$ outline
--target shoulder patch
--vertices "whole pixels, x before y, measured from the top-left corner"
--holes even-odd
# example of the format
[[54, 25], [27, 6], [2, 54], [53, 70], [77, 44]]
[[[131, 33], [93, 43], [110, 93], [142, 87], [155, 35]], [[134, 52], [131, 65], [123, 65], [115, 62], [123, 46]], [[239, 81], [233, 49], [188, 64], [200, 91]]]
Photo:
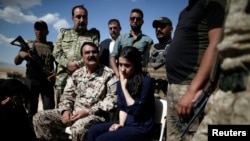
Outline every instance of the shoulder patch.
[[33, 40], [27, 40], [27, 43], [33, 43], [35, 41]]
[[62, 28], [61, 27], [60, 32], [65, 32], [66, 30], [70, 30], [72, 28]]

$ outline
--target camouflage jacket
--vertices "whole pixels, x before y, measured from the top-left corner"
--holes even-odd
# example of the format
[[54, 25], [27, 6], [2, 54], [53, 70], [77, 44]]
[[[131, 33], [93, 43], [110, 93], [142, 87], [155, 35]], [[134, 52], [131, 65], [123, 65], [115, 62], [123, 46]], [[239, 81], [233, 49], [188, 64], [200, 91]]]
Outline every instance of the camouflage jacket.
[[67, 85], [65, 87], [63, 95], [62, 95], [60, 100], [59, 107], [62, 111], [67, 110], [69, 110], [73, 112], [76, 111], [84, 109], [89, 110], [91, 116], [92, 115], [100, 115], [100, 113], [109, 111], [116, 107], [117, 103], [117, 93], [116, 95], [117, 87], [117, 82], [118, 80], [113, 71], [113, 70], [101, 64], [99, 68], [93, 75], [89, 76], [86, 72], [86, 67], [84, 66], [75, 71], [69, 78], [67, 81]]
[[67, 64], [71, 61], [79, 61], [81, 60], [80, 49], [83, 43], [86, 42], [93, 42], [99, 46], [99, 36], [98, 34], [88, 30], [80, 34], [78, 33], [72, 28], [73, 29], [61, 29], [56, 42], [55, 47], [53, 51], [53, 54], [55, 58], [57, 63], [58, 63], [57, 68], [56, 85], [63, 88], [66, 84], [66, 81], [68, 77], [67, 68]]

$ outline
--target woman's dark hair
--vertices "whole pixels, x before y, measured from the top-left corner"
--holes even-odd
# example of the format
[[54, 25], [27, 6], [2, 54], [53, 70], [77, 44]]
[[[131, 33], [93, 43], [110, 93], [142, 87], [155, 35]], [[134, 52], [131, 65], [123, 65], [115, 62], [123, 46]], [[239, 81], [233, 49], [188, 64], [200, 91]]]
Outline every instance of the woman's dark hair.
[[141, 61], [141, 55], [138, 49], [134, 47], [130, 46], [125, 46], [127, 47], [122, 48], [119, 58], [120, 57], [126, 58], [129, 62], [133, 63], [135, 68], [134, 69], [135, 72], [134, 73], [128, 80], [127, 86], [126, 87], [131, 95], [133, 97], [134, 97], [140, 93], [142, 89], [143, 79], [144, 78], [143, 75]]

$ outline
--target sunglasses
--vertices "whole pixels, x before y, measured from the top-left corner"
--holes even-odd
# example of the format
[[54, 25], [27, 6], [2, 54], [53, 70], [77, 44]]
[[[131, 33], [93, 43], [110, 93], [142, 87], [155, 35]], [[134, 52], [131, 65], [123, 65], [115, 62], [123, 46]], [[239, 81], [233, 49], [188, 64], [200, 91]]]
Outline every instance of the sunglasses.
[[140, 17], [130, 17], [130, 20], [133, 21], [136, 19], [136, 21], [141, 21], [143, 19]]

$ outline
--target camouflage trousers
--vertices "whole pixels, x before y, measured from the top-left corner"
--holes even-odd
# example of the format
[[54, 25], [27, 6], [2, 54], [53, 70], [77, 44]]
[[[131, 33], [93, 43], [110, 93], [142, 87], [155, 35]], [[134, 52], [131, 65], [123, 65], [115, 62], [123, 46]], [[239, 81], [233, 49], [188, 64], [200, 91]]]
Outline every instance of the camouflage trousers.
[[213, 125], [211, 124], [218, 125], [223, 124], [227, 125], [248, 124], [249, 126], [250, 122], [250, 109], [249, 111], [250, 105], [250, 74], [246, 79], [246, 81], [247, 87], [245, 91], [235, 92], [229, 91], [225, 92], [221, 90], [218, 90], [215, 94], [211, 95], [207, 103], [205, 111], [205, 115], [197, 131], [192, 139], [192, 141], [207, 141], [208, 139], [208, 125]]
[[167, 141], [185, 141], [190, 140], [197, 128], [199, 123], [199, 122], [197, 119], [191, 126], [188, 131], [183, 138], [180, 138], [180, 135], [183, 128], [187, 126], [186, 125], [190, 121], [185, 119], [185, 120], [178, 116], [177, 111], [177, 107], [179, 100], [185, 93], [188, 89], [189, 85], [170, 84], [168, 84], [168, 90], [167, 101], [168, 105], [167, 112], [167, 126], [166, 135]]
[[[66, 125], [62, 123], [61, 118], [61, 110], [57, 109], [54, 109], [50, 110], [42, 111], [34, 115], [33, 120], [34, 129], [36, 136], [38, 140], [43, 140], [54, 141], [59, 140], [60, 136], [64, 131], [66, 127]], [[85, 134], [88, 130], [93, 124], [100, 123], [101, 121], [97, 116], [93, 115], [87, 117], [79, 119], [75, 122], [73, 124], [70, 128], [71, 128], [72, 135], [72, 141], [84, 141], [85, 137]]]
[[62, 88], [60, 88], [56, 87], [56, 106], [58, 109], [58, 103], [60, 102], [60, 98], [63, 93], [64, 89]]

